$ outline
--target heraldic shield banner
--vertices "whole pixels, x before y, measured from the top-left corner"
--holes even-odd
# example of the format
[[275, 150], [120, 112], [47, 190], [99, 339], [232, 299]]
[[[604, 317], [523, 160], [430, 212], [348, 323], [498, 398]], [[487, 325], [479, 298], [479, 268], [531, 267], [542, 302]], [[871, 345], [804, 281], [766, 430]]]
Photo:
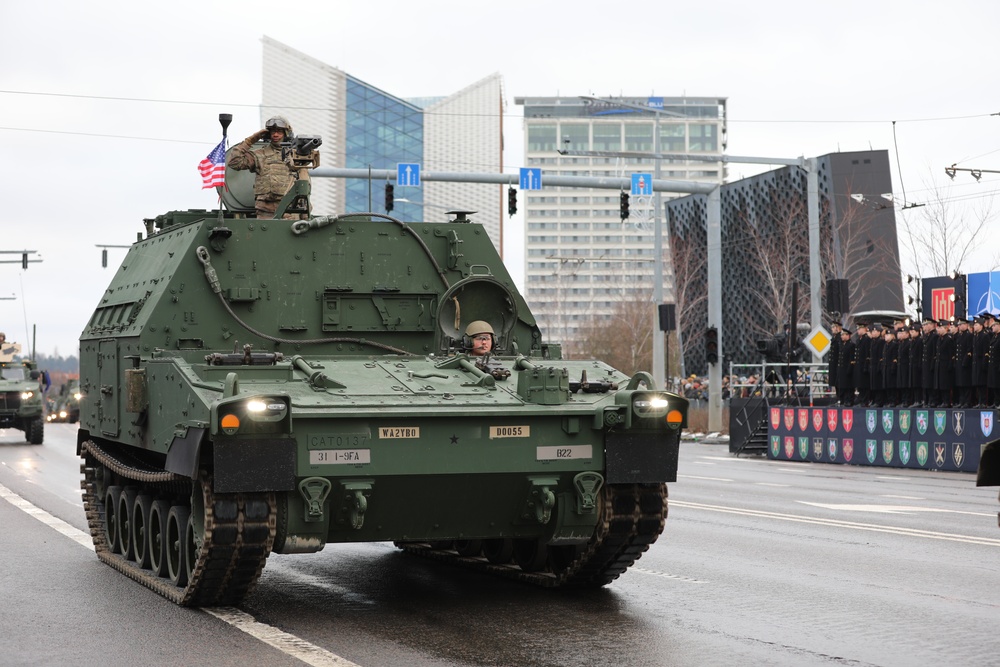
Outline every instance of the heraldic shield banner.
[[804, 408], [798, 407], [768, 406], [768, 442], [794, 443], [798, 446], [769, 447], [767, 453], [769, 459], [801, 461], [971, 472], [977, 472], [982, 450], [987, 443], [1000, 437], [1000, 428], [996, 428], [997, 410], [965, 409], [868, 408], [829, 406]]

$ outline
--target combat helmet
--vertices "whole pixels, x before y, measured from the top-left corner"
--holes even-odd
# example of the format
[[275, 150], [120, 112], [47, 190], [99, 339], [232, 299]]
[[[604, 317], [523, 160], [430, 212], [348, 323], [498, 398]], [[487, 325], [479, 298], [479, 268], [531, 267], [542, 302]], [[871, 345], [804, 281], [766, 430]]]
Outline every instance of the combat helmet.
[[487, 333], [493, 335], [495, 338], [495, 333], [492, 327], [488, 322], [481, 320], [477, 320], [470, 323], [466, 328], [465, 335], [472, 337], [480, 334]]
[[284, 130], [286, 139], [290, 139], [293, 135], [292, 127], [291, 126], [287, 119], [282, 116], [273, 116], [266, 121], [265, 128], [270, 134], [273, 128], [276, 128]]

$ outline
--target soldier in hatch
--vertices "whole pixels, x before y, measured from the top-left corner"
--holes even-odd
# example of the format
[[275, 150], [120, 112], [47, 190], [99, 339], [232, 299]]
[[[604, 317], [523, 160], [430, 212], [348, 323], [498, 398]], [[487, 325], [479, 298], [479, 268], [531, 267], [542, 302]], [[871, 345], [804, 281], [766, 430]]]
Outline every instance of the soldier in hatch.
[[5, 333], [0, 332], [0, 361], [8, 362], [13, 360], [14, 356], [20, 354], [21, 350], [20, 344], [16, 343], [7, 343]]
[[470, 323], [467, 327], [465, 333], [470, 342], [469, 354], [473, 356], [485, 356], [491, 353], [495, 344], [495, 335], [492, 326], [487, 322], [481, 320], [477, 320]]
[[[279, 203], [297, 179], [297, 175], [290, 154], [284, 155], [280, 144], [292, 137], [292, 128], [286, 119], [280, 116], [275, 116], [266, 121], [265, 128], [251, 135], [234, 147], [229, 156], [227, 166], [236, 170], [249, 170], [256, 174], [254, 186], [255, 206], [258, 218], [268, 219], [273, 218]], [[256, 151], [251, 149], [256, 142], [265, 138], [269, 140], [268, 144]], [[296, 219], [295, 215], [285, 214], [284, 219]]]

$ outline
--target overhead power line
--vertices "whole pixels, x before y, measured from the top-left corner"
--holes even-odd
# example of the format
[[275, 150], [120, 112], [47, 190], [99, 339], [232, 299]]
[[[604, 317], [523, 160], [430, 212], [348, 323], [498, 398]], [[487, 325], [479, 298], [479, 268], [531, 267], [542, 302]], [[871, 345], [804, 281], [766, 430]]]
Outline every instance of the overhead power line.
[[[344, 111], [344, 108], [336, 107], [291, 106], [283, 105], [264, 105], [257, 103], [212, 102], [204, 101], [92, 95], [38, 91], [0, 90], [0, 94], [56, 97], [81, 99], [187, 105], [240, 107], [245, 108], [275, 107], [279, 106], [283, 109], [303, 111]], [[805, 124], [880, 123], [894, 122], [907, 123], [953, 121], [1000, 116], [999, 112], [951, 116], [902, 119], [743, 119], [728, 117], [726, 123], [801, 123]], [[494, 117], [500, 114], [482, 114], [429, 112], [423, 110], [427, 115], [483, 117]]]

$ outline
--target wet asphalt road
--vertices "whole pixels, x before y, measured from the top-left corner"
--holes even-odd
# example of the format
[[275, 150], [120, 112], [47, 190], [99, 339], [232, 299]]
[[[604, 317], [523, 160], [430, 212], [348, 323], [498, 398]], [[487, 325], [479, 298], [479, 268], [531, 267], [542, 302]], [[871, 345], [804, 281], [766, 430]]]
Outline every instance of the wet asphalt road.
[[[0, 430], [0, 485], [8, 490], [0, 500], [0, 665], [326, 665], [582, 665], [1000, 665], [1000, 534], [996, 488], [975, 488], [973, 475], [778, 462], [731, 457], [723, 445], [682, 444], [679, 482], [670, 485], [670, 515], [660, 540], [621, 579], [598, 591], [566, 592], [541, 590], [402, 554], [389, 544], [331, 545], [317, 555], [272, 555], [258, 587], [238, 610], [223, 610], [223, 615], [258, 621], [255, 637], [204, 611], [181, 609], [103, 565], [79, 540], [86, 528], [79, 491], [79, 461], [75, 455], [75, 426], [47, 425], [44, 445], [27, 446], [20, 431]], [[68, 524], [61, 532], [41, 521], [47, 514]]]

